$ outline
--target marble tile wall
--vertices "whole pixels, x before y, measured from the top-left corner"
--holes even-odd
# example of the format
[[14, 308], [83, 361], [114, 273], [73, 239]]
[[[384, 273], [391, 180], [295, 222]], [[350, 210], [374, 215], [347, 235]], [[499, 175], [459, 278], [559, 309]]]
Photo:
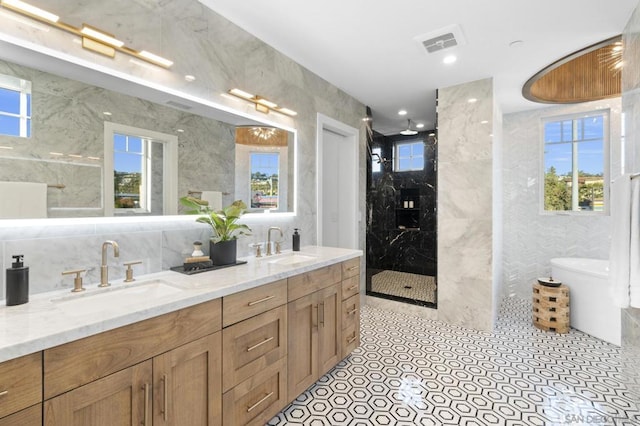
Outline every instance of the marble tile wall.
[[491, 330], [493, 326], [492, 229], [493, 159], [492, 134], [493, 124], [493, 85], [492, 78], [439, 89], [438, 102], [438, 226], [438, 318], [446, 322], [483, 330]]
[[620, 98], [573, 105], [556, 106], [503, 115], [503, 210], [504, 214], [503, 263], [504, 295], [514, 295], [528, 300], [531, 296], [531, 286], [537, 277], [550, 275], [550, 259], [556, 257], [581, 257], [607, 259], [610, 245], [610, 217], [606, 215], [564, 215], [540, 214], [540, 183], [542, 150], [541, 133], [541, 118], [610, 108], [610, 175], [612, 179], [620, 175]]
[[[623, 57], [624, 65], [622, 77], [622, 109], [625, 116], [625, 172], [640, 172], [640, 3], [634, 12], [623, 33], [624, 52]], [[640, 400], [640, 308], [630, 308], [622, 310], [622, 358], [624, 363], [625, 375], [629, 380], [629, 387], [635, 391], [636, 400]]]
[[[298, 129], [298, 189], [298, 215], [292, 216], [246, 218], [253, 231], [253, 235], [238, 242], [239, 255], [249, 255], [248, 243], [264, 240], [268, 226], [280, 226], [285, 234], [285, 248], [290, 248], [293, 227], [301, 229], [302, 246], [316, 243], [316, 171], [315, 142], [317, 113], [321, 113], [360, 130], [360, 148], [359, 203], [364, 211], [366, 182], [364, 106], [358, 101], [204, 6], [196, 0], [176, 0], [171, 2], [74, 0], [49, 0], [38, 3], [40, 7], [54, 11], [67, 23], [79, 26], [84, 22], [97, 25], [104, 30], [113, 33], [135, 49], [146, 49], [176, 61], [170, 71], [141, 65], [126, 55], [117, 54], [115, 59], [102, 57], [81, 49], [67, 34], [51, 29], [47, 33], [0, 16], [0, 34], [17, 38], [40, 49], [64, 57], [69, 56], [96, 67], [104, 67], [131, 79], [162, 86], [255, 116], [259, 115], [248, 103], [220, 96], [230, 88], [238, 87], [264, 96], [297, 111], [299, 115], [294, 119], [272, 114], [266, 119]], [[99, 264], [100, 243], [106, 239], [121, 241], [121, 257], [117, 263], [110, 257], [113, 279], [123, 278], [120, 266], [123, 260], [139, 257], [146, 261], [139, 272], [154, 272], [180, 263], [183, 255], [191, 252], [191, 241], [207, 238], [208, 232], [204, 226], [194, 223], [192, 218], [182, 219], [165, 218], [115, 222], [103, 220], [56, 221], [25, 223], [0, 222], [0, 267], [7, 268], [13, 254], [24, 254], [26, 263], [30, 266], [32, 293], [61, 286], [71, 287], [72, 283], [61, 279], [60, 272], [66, 269], [84, 266], [96, 268]], [[364, 248], [364, 219], [359, 226], [359, 247]], [[187, 74], [196, 75], [196, 81], [190, 84], [183, 77]], [[97, 282], [94, 268], [87, 283]], [[4, 290], [4, 272], [0, 288]]]

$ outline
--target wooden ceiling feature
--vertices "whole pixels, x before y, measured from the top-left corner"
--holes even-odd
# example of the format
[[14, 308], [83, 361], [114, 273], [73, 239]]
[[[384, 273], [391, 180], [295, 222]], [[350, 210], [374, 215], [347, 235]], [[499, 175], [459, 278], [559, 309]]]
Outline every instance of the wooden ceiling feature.
[[279, 128], [264, 126], [240, 126], [236, 127], [235, 138], [236, 145], [237, 144], [256, 146], [277, 146], [282, 147], [288, 145], [288, 132]]
[[615, 67], [616, 61], [621, 61], [621, 52], [614, 50], [615, 46], [621, 46], [621, 36], [617, 36], [593, 45], [567, 56], [543, 69], [528, 80], [524, 86], [522, 93], [525, 98], [534, 102], [560, 104], [585, 102], [621, 96], [621, 69]]

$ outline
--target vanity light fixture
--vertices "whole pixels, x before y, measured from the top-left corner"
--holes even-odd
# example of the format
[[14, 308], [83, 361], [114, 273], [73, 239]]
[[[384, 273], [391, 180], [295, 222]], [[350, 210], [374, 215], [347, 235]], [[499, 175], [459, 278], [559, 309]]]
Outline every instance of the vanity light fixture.
[[254, 104], [257, 111], [264, 113], [268, 113], [272, 110], [279, 113], [290, 116], [296, 116], [297, 112], [285, 107], [279, 107], [277, 103], [271, 101], [261, 96], [252, 94], [237, 88], [233, 88], [228, 91], [228, 93], [234, 96], [250, 102]]
[[33, 18], [42, 21], [53, 23], [57, 23], [59, 19], [59, 16], [36, 7], [28, 4], [19, 0], [2, 0], [1, 3], [3, 7], [10, 9], [14, 11]]
[[58, 15], [44, 10], [19, 0], [0, 0], [0, 5], [7, 9], [75, 35], [82, 39], [82, 47], [88, 50], [113, 58], [115, 55], [116, 50], [134, 57], [164, 68], [169, 68], [174, 62], [144, 50], [138, 51], [125, 46], [123, 42], [119, 40], [113, 35], [87, 24], [83, 24], [81, 28], [78, 28], [60, 21]]

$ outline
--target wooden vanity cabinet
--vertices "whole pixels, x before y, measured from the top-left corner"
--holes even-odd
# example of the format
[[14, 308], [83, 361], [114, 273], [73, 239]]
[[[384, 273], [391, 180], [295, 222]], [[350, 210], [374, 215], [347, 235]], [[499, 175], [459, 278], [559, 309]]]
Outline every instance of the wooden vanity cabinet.
[[341, 348], [342, 314], [340, 281], [342, 267], [340, 263], [298, 275], [288, 279], [289, 302], [288, 307], [289, 341], [287, 378], [289, 401], [293, 400], [315, 382], [341, 359], [342, 352]]
[[221, 424], [221, 303], [218, 299], [65, 344], [44, 351], [44, 422], [45, 426], [94, 425], [217, 425]]
[[282, 280], [231, 295], [223, 297], [223, 322], [226, 326], [223, 330], [223, 424], [232, 426], [249, 425], [263, 425], [282, 409], [288, 403], [286, 386], [288, 329], [287, 324], [287, 280]]
[[42, 379], [42, 353], [39, 352], [0, 363], [0, 426], [21, 424], [26, 426], [41, 425]]
[[360, 258], [355, 258], [342, 263], [342, 283], [341, 287], [342, 297], [341, 307], [342, 323], [341, 343], [342, 349], [341, 359], [346, 357], [356, 348], [360, 345], [360, 292], [359, 288], [360, 282]]

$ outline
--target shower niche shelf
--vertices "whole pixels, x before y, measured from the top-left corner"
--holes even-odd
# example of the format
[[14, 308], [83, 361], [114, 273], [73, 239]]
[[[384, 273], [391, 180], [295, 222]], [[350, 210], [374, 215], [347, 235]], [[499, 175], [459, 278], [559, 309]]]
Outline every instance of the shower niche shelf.
[[401, 188], [397, 200], [395, 212], [396, 228], [404, 230], [420, 230], [420, 204], [419, 189], [415, 188]]

